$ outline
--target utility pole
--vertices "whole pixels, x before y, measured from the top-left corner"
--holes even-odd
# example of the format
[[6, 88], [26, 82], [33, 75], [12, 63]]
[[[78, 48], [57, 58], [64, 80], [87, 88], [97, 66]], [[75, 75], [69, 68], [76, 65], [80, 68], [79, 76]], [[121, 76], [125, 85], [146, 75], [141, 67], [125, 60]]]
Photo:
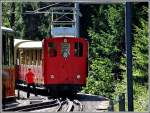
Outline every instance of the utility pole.
[[126, 18], [125, 21], [125, 25], [126, 31], [125, 29], [126, 33], [125, 31], [126, 40], [126, 44], [127, 58], [127, 85], [128, 101], [128, 111], [134, 111], [133, 98], [133, 84], [132, 69], [132, 27], [131, 29], [132, 25], [132, 23], [131, 19], [132, 21], [132, 17], [131, 14], [132, 16], [131, 6], [131, 2], [126, 2], [126, 7], [125, 12], [126, 10], [125, 14]]

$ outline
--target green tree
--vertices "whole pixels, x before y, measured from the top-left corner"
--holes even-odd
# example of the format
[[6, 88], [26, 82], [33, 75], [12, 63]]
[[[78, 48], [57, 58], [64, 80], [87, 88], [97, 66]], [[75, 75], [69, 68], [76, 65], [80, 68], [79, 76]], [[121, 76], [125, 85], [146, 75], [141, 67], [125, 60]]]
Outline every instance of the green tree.
[[88, 34], [90, 38], [90, 56], [89, 60], [90, 64], [89, 71], [89, 76], [87, 84], [87, 87], [85, 88], [86, 92], [103, 95], [107, 97], [111, 97], [113, 92], [115, 91], [115, 77], [117, 80], [119, 76], [121, 76], [120, 60], [124, 54], [125, 49], [124, 42], [124, 5], [120, 4], [121, 5], [100, 5], [94, 9], [95, 13], [91, 16], [92, 25], [89, 26], [88, 30]]
[[[133, 29], [134, 34], [133, 35], [134, 39], [133, 40], [133, 69], [134, 87], [134, 103], [135, 111], [147, 111], [148, 109], [148, 15], [148, 4], [146, 3], [139, 4], [141, 3], [137, 4], [134, 4], [134, 10], [137, 10], [135, 16], [137, 20], [138, 21], [134, 22]], [[140, 6], [140, 7], [137, 6], [141, 5]]]
[[14, 29], [16, 33], [16, 38], [26, 39], [35, 40], [41, 40], [47, 36], [47, 37], [49, 36], [50, 26], [50, 14], [27, 14], [26, 11], [33, 11], [38, 9], [39, 8], [49, 5], [51, 3], [46, 3], [38, 2], [40, 3], [32, 2], [28, 3], [14, 2], [3, 2], [2, 5], [2, 11], [3, 13], [2, 18], [3, 22], [3, 26], [10, 27]]

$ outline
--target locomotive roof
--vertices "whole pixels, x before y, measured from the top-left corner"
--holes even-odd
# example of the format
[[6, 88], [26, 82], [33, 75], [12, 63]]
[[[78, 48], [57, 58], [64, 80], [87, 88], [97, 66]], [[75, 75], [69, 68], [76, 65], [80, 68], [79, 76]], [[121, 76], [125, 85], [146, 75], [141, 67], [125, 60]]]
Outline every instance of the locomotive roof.
[[14, 32], [14, 30], [10, 28], [2, 26], [1, 27], [1, 28], [3, 31]]
[[14, 46], [17, 46], [17, 48], [42, 48], [42, 41], [37, 41], [29, 40], [15, 39], [14, 40]]

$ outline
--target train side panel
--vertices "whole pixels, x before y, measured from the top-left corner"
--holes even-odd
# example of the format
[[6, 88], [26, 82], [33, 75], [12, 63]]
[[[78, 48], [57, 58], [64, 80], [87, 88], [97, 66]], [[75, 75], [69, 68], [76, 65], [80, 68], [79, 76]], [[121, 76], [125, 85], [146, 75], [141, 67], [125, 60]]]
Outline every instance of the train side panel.
[[21, 50], [23, 54], [21, 55], [19, 55], [19, 59], [20, 57], [19, 62], [20, 62], [18, 66], [17, 76], [18, 82], [19, 83], [26, 83], [26, 81], [25, 77], [27, 73], [29, 68], [31, 68], [31, 70], [34, 74], [35, 76], [35, 83], [38, 85], [42, 85], [44, 82], [42, 70], [42, 63], [41, 58], [42, 54], [41, 49], [37, 49], [25, 48], [21, 48], [19, 52], [18, 50], [18, 54], [22, 53], [21, 52]]
[[18, 79], [18, 81], [19, 79], [21, 83], [22, 82], [26, 83], [25, 77], [27, 72], [28, 72], [28, 70], [30, 67], [33, 73], [34, 73], [36, 78], [35, 79], [35, 83], [38, 85], [40, 85], [44, 83], [44, 80], [42, 74], [42, 66], [40, 65], [36, 66], [38, 65], [26, 65], [20, 64], [22, 65], [19, 65]]
[[10, 66], [3, 66], [2, 71], [2, 76], [3, 74], [2, 78], [3, 84], [2, 90], [3, 88], [3, 99], [8, 99], [9, 98], [14, 97], [15, 93], [14, 91], [15, 89], [15, 67], [13, 66], [8, 67]]

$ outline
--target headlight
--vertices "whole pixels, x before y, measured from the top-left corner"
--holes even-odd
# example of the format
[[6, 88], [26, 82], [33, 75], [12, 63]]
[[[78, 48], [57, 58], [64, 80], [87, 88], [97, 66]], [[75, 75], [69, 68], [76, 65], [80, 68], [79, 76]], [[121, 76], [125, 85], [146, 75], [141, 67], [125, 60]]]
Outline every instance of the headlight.
[[50, 78], [53, 79], [54, 79], [54, 75], [50, 75]]
[[79, 75], [77, 75], [77, 79], [80, 79], [82, 77]]

